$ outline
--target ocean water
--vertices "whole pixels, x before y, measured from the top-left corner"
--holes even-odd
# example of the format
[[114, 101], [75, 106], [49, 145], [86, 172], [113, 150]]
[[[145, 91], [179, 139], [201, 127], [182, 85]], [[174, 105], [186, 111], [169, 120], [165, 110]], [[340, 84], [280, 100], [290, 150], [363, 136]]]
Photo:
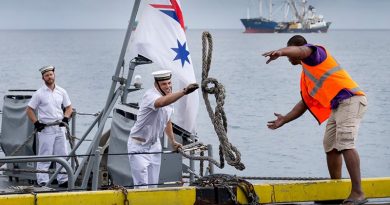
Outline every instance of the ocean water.
[[[308, 111], [302, 117], [276, 130], [269, 130], [266, 125], [267, 121], [275, 119], [273, 112], [285, 114], [300, 100], [299, 87], [300, 67], [290, 65], [285, 57], [266, 65], [266, 59], [260, 55], [267, 51], [284, 47], [291, 34], [243, 34], [241, 30], [210, 30], [214, 40], [214, 49], [211, 70], [209, 76], [216, 78], [226, 87], [225, 111], [228, 119], [228, 140], [240, 150], [243, 163], [247, 166], [244, 171], [239, 171], [227, 165], [222, 171], [216, 168], [214, 172], [236, 174], [240, 176], [327, 177], [328, 173], [322, 145], [322, 141], [325, 124], [319, 126]], [[37, 89], [43, 84], [38, 70], [42, 65], [52, 64], [56, 66], [57, 83], [68, 91], [73, 105], [78, 112], [95, 113], [103, 108], [119, 56], [126, 30], [28, 30], [6, 31], [2, 30], [0, 34], [0, 100], [9, 89]], [[390, 102], [390, 68], [388, 61], [390, 54], [390, 30], [332, 30], [326, 34], [304, 34], [310, 43], [324, 45], [359, 84], [367, 94], [369, 103], [368, 110], [361, 125], [357, 146], [361, 159], [362, 177], [379, 177], [390, 176]], [[201, 95], [198, 119], [198, 136], [202, 142], [214, 145], [214, 154], [217, 158], [217, 149], [219, 142], [205, 108]], [[201, 78], [201, 35], [204, 30], [188, 30], [187, 38], [198, 83]], [[153, 64], [137, 67], [135, 74], [143, 76], [143, 88], [149, 88], [152, 84], [151, 72], [156, 69]], [[89, 115], [77, 118], [77, 137], [81, 136], [93, 120]], [[128, 100], [136, 102], [142, 96], [143, 90], [130, 94]], [[349, 177], [344, 165], [343, 176]], [[130, 59], [126, 58], [126, 70]], [[215, 102], [214, 98], [210, 96], [211, 101]]]

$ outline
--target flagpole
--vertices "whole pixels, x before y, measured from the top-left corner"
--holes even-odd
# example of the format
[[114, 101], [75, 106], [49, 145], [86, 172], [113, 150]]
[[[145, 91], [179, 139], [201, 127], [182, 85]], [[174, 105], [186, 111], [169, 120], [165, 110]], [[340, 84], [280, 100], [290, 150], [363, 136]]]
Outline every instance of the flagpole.
[[[88, 148], [87, 154], [95, 151], [100, 141], [102, 135], [103, 129], [107, 119], [109, 113], [113, 108], [115, 103], [118, 99], [120, 94], [122, 94], [122, 88], [116, 92], [115, 91], [118, 82], [123, 84], [125, 80], [124, 79], [120, 79], [119, 75], [122, 65], [124, 66], [124, 59], [126, 51], [135, 21], [136, 16], [140, 5], [140, 0], [135, 0], [132, 12], [124, 41], [122, 47], [121, 53], [119, 58], [114, 76], [112, 76], [112, 83], [107, 99], [106, 104], [103, 110], [100, 118], [98, 124], [99, 122], [98, 128], [94, 137]], [[79, 167], [74, 174], [76, 179], [81, 173], [84, 167], [86, 172], [84, 173], [81, 187], [86, 187], [89, 179], [94, 161], [87, 157], [82, 159], [82, 161]]]
[[135, 25], [135, 21], [140, 4], [140, 0], [135, 0], [132, 12], [128, 26], [125, 38], [123, 43], [121, 52], [119, 57], [114, 76], [112, 78], [112, 82], [107, 99], [103, 112], [105, 112], [111, 101], [113, 97], [116, 86], [120, 79], [119, 80], [119, 75], [122, 65], [124, 66], [124, 59], [127, 48], [132, 31]]

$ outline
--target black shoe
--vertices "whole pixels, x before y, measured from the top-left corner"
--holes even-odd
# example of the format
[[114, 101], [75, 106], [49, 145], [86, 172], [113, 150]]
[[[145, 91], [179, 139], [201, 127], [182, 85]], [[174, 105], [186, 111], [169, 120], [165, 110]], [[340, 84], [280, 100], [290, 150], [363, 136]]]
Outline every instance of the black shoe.
[[47, 183], [46, 182], [42, 182], [38, 184], [39, 187], [43, 187], [47, 185]]
[[57, 187], [64, 188], [68, 188], [68, 181], [65, 182], [58, 185], [60, 186]]

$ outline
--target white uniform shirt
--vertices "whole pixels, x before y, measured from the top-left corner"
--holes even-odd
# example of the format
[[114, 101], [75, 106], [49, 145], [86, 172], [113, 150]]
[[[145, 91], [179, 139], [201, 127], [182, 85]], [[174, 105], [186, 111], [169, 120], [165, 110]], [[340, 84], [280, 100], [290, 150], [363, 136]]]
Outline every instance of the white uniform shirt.
[[163, 136], [167, 123], [170, 119], [174, 111], [173, 105], [171, 104], [163, 107], [157, 108], [154, 105], [155, 101], [162, 96], [156, 88], [154, 88], [147, 90], [141, 101], [136, 121], [130, 132], [130, 137], [135, 137], [145, 139], [145, 144], [153, 144], [157, 141], [157, 137], [163, 137]]
[[46, 123], [50, 123], [58, 120], [62, 120], [63, 116], [63, 111], [61, 105], [67, 107], [71, 105], [70, 99], [67, 93], [64, 89], [57, 85], [56, 84], [53, 91], [44, 84], [41, 88], [34, 93], [28, 104], [29, 107], [35, 110], [37, 109], [39, 121]]

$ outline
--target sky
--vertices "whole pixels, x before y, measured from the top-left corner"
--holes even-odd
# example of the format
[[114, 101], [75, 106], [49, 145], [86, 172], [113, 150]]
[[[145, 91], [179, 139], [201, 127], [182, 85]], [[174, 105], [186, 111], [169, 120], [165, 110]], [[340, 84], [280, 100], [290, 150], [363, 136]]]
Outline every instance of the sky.
[[[0, 29], [4, 30], [9, 29], [125, 29], [133, 6], [134, 0], [0, 0]], [[316, 8], [318, 13], [324, 16], [326, 21], [332, 21], [331, 29], [390, 29], [390, 0], [308, 0], [308, 4], [312, 5]], [[239, 19], [247, 17], [248, 10], [251, 17], [255, 17], [259, 14], [257, 0], [181, 0], [182, 9], [186, 25], [191, 29], [244, 29]], [[279, 0], [273, 0], [276, 9]]]

